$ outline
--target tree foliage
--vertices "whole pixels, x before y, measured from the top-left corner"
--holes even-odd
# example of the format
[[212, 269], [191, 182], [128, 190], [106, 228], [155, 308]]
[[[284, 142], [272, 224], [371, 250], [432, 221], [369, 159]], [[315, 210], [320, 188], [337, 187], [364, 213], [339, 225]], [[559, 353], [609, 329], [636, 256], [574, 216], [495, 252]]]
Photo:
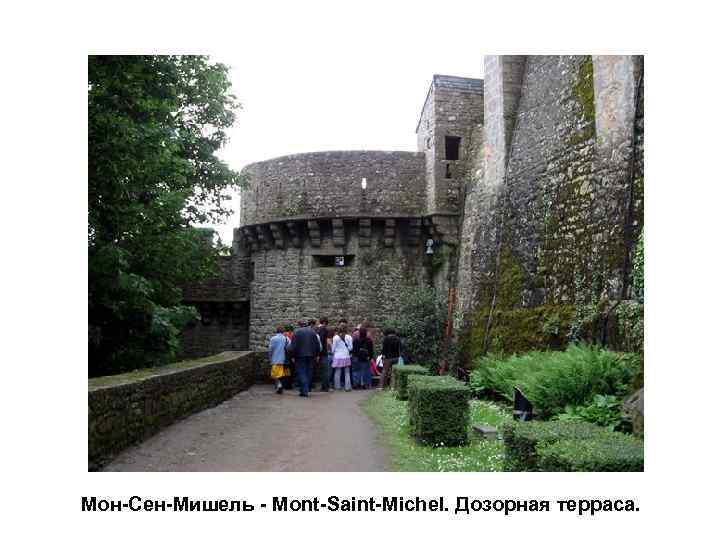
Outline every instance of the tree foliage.
[[446, 350], [444, 335], [447, 322], [447, 302], [444, 296], [436, 294], [435, 290], [427, 286], [417, 287], [408, 286], [401, 289], [400, 293], [398, 310], [386, 326], [394, 328], [403, 339], [405, 355], [414, 362], [427, 366], [436, 371], [443, 360], [454, 354]]
[[181, 305], [181, 286], [188, 281], [206, 278], [216, 272], [216, 247], [206, 241], [206, 232], [190, 225], [219, 223], [231, 213], [224, 203], [231, 198], [226, 189], [242, 185], [242, 178], [214, 155], [227, 141], [225, 130], [233, 124], [238, 103], [230, 91], [227, 67], [200, 56], [89, 56], [88, 98], [88, 136], [89, 374], [97, 376], [170, 361], [177, 349], [179, 328], [198, 315], [193, 308]]

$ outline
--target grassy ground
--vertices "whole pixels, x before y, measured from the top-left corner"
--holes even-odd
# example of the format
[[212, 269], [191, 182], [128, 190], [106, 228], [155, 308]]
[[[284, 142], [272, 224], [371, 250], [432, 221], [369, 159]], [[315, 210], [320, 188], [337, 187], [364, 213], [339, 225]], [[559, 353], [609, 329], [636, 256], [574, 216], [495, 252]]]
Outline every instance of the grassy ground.
[[[407, 407], [407, 402], [396, 400], [392, 391], [377, 391], [364, 404], [365, 412], [374, 420], [389, 451], [392, 467], [398, 471], [448, 471], [452, 472], [479, 471], [502, 471], [503, 447], [500, 441], [484, 441], [471, 432], [470, 444], [464, 447], [453, 448], [445, 447], [434, 448], [418, 444], [409, 434]], [[488, 425], [497, 427], [501, 423], [511, 417], [510, 412], [494, 403], [480, 400], [471, 400], [471, 425]]]

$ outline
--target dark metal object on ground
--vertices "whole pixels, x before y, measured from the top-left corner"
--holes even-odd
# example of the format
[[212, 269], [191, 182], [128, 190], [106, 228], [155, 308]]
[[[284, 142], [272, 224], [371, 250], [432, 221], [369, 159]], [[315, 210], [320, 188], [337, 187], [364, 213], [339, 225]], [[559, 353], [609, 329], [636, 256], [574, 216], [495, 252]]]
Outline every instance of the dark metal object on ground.
[[513, 387], [513, 394], [514, 401], [513, 410], [513, 419], [520, 421], [528, 421], [532, 419], [532, 404], [518, 387]]

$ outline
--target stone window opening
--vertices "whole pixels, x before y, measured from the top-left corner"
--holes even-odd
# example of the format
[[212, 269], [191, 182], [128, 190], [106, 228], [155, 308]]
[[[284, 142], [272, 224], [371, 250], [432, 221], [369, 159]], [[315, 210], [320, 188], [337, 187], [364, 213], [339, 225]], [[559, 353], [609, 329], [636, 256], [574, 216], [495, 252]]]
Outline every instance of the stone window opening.
[[351, 266], [354, 259], [354, 255], [314, 255], [313, 258], [316, 267], [333, 268], [341, 268]]
[[445, 159], [452, 161], [459, 160], [460, 149], [461, 137], [451, 136], [445, 136]]

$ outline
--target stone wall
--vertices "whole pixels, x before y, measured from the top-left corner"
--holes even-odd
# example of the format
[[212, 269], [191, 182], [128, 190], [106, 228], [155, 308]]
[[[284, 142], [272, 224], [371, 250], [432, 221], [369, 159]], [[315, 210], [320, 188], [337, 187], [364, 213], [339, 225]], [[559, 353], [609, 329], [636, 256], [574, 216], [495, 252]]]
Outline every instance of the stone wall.
[[233, 255], [220, 257], [218, 262], [220, 267], [217, 277], [189, 284], [183, 288], [183, 303], [196, 307], [201, 319], [193, 322], [184, 328], [180, 336], [181, 345], [177, 358], [198, 358], [230, 350], [248, 350], [250, 282], [248, 273], [249, 257], [235, 248]]
[[509, 61], [499, 56], [485, 56], [484, 105], [483, 124], [481, 128], [476, 128], [472, 134], [469, 149], [465, 157], [465, 200], [460, 240], [457, 295], [458, 310], [454, 320], [456, 332], [462, 332], [476, 323], [476, 309], [480, 303], [487, 304], [489, 291], [493, 288], [499, 238], [498, 233], [502, 228], [505, 169], [509, 137], [506, 132], [514, 125], [515, 96], [519, 93], [514, 85], [518, 78], [517, 68], [508, 82], [504, 74], [511, 71], [503, 66]]
[[213, 357], [173, 364], [162, 367], [89, 380], [88, 405], [88, 470], [96, 470], [127, 446], [140, 442], [161, 429], [188, 415], [218, 404], [252, 385], [255, 379], [257, 359], [255, 352], [225, 352]]
[[[231, 300], [230, 311], [238, 311], [238, 302], [250, 302], [248, 347], [259, 351], [276, 325], [307, 317], [347, 318], [353, 323], [365, 318], [380, 327], [396, 306], [398, 288], [405, 283], [429, 283], [445, 295], [448, 288], [456, 287], [455, 327], [471, 350], [559, 347], [583, 332], [594, 338], [600, 317], [604, 343], [608, 327], [622, 329], [622, 320], [610, 322], [613, 307], [632, 300], [630, 263], [643, 222], [643, 114], [635, 99], [642, 66], [642, 57], [596, 56], [485, 56], [485, 80], [435, 75], [416, 128], [418, 152], [323, 152], [288, 156], [248, 165], [252, 185], [242, 194], [240, 228], [236, 230], [232, 257], [224, 262], [223, 275], [214, 282], [188, 288], [185, 300], [207, 308]], [[186, 350], [196, 353], [222, 349], [244, 341], [239, 327], [215, 328], [211, 324], [186, 332]], [[446, 159], [445, 136], [461, 138], [458, 160]], [[425, 257], [425, 241], [433, 239], [435, 256]], [[335, 256], [345, 256], [346, 266], [338, 267], [331, 263]]]
[[240, 302], [247, 301], [249, 297], [248, 279], [246, 274], [247, 266], [247, 259], [237, 254], [222, 256], [218, 258], [218, 273], [216, 277], [188, 284], [183, 289], [183, 299], [188, 302]]
[[483, 151], [484, 139], [484, 127], [478, 124], [472, 134], [466, 158], [466, 173], [465, 200], [458, 253], [457, 290], [457, 303], [454, 315], [454, 326], [457, 331], [466, 326], [466, 319], [476, 308], [474, 292], [482, 281], [487, 279], [490, 265], [479, 249], [493, 245], [492, 241], [482, 241], [483, 234], [496, 230], [491, 213], [480, 211], [479, 208], [492, 208], [495, 204], [495, 197], [492, 197], [492, 205], [487, 202], [487, 184], [483, 182], [485, 159]]
[[[251, 175], [250, 185], [243, 193], [241, 199], [241, 225], [257, 224], [290, 219], [305, 219], [309, 217], [398, 216], [413, 216], [422, 214], [425, 204], [424, 177], [424, 157], [421, 153], [405, 152], [352, 151], [339, 151], [291, 155], [249, 165], [243, 170]], [[363, 190], [360, 183], [365, 177], [367, 189]]]
[[[463, 186], [464, 166], [470, 147], [470, 137], [473, 129], [483, 121], [483, 80], [441, 75], [435, 75], [424, 104], [417, 130], [418, 150], [425, 153], [426, 171], [427, 213], [460, 213]], [[446, 136], [460, 137], [459, 160], [449, 160], [446, 154], [445, 140]]]
[[[422, 282], [426, 272], [421, 241], [409, 239], [409, 222], [395, 219], [393, 233], [396, 238], [391, 242], [386, 242], [388, 230], [384, 221], [371, 221], [371, 225], [361, 235], [359, 222], [345, 222], [344, 227], [345, 243], [341, 246], [335, 246], [331, 224], [320, 222], [320, 236], [315, 242], [315, 248], [306, 237], [299, 246], [287, 245], [282, 250], [274, 247], [252, 251], [254, 278], [251, 285], [250, 348], [254, 350], [264, 349], [277, 324], [295, 323], [301, 318], [327, 316], [332, 327], [344, 316], [353, 325], [368, 317], [372, 326], [381, 327], [396, 308], [400, 286]], [[339, 267], [331, 265], [336, 254], [345, 256], [346, 266]]]
[[178, 358], [198, 358], [211, 355], [230, 350], [249, 350], [249, 302], [227, 302], [213, 301], [207, 302], [185, 301], [185, 304], [194, 306], [200, 314], [200, 320], [191, 323], [183, 329], [181, 336], [181, 348], [178, 354]]
[[[628, 276], [624, 268], [641, 228], [642, 186], [630, 179], [634, 110], [635, 61], [577, 56], [531, 56], [522, 60], [522, 75], [515, 110], [504, 103], [517, 89], [520, 61], [508, 63], [503, 57], [486, 57], [484, 170], [482, 178], [468, 177], [469, 195], [466, 202], [462, 242], [471, 243], [462, 250], [477, 254], [476, 267], [460, 269], [472, 278], [466, 280], [472, 293], [461, 301], [475, 308], [468, 322], [472, 329], [468, 338], [472, 355], [485, 348], [509, 351], [561, 345], [585, 323], [587, 307], [599, 312], [626, 294]], [[598, 128], [604, 133], [602, 147], [598, 145]], [[600, 74], [594, 73], [594, 64], [603, 66]], [[602, 88], [602, 100], [595, 96], [596, 89]], [[633, 204], [627, 199], [633, 185]], [[642, 156], [642, 140], [636, 154]], [[606, 119], [598, 122], [597, 113]], [[490, 334], [485, 333], [490, 319]]]

